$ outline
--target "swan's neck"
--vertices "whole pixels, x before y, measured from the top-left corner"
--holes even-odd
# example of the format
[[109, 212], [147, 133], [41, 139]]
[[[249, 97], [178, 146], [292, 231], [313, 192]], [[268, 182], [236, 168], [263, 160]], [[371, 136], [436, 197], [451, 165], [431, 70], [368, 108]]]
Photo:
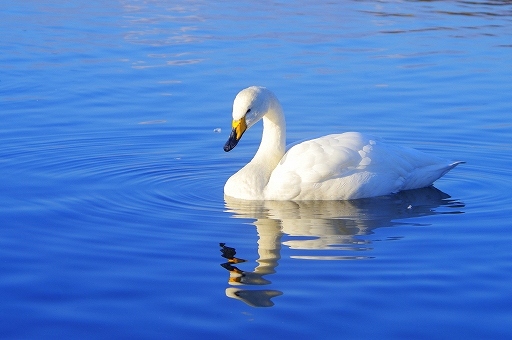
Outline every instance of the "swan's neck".
[[286, 137], [286, 127], [284, 115], [280, 105], [277, 100], [270, 105], [269, 110], [263, 118], [263, 133], [261, 143], [254, 157], [250, 163], [257, 164], [268, 181], [271, 174], [285, 153]]
[[282, 109], [277, 99], [271, 101], [267, 112], [263, 118], [263, 134], [261, 143], [258, 150], [252, 160], [227, 181], [224, 189], [225, 195], [243, 199], [264, 199], [264, 192], [272, 173], [282, 158], [285, 152], [286, 132], [285, 121]]

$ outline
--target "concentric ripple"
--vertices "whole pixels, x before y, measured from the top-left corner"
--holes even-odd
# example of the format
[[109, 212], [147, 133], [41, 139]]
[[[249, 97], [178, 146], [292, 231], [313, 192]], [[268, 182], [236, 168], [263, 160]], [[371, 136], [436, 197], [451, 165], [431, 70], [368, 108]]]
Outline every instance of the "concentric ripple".
[[[196, 144], [195, 154], [178, 143], [181, 133], [171, 131], [161, 134], [130, 135], [134, 131], [124, 131], [111, 135], [93, 133], [75, 136], [57, 136], [42, 142], [39, 138], [15, 140], [5, 146], [2, 152], [3, 166], [9, 168], [19, 176], [27, 176], [26, 180], [17, 182], [19, 187], [9, 189], [17, 192], [20, 197], [28, 197], [35, 186], [40, 187], [40, 200], [48, 200], [72, 210], [82, 203], [81, 209], [86, 209], [89, 205], [89, 213], [98, 214], [116, 212], [154, 214], [161, 214], [164, 210], [176, 215], [193, 213], [195, 217], [207, 219], [206, 215], [212, 211], [223, 211], [223, 177], [228, 177], [229, 172], [219, 159], [212, 157], [207, 158], [202, 155], [204, 149]], [[222, 148], [217, 152], [222, 157]], [[30, 201], [23, 204], [31, 205]]]

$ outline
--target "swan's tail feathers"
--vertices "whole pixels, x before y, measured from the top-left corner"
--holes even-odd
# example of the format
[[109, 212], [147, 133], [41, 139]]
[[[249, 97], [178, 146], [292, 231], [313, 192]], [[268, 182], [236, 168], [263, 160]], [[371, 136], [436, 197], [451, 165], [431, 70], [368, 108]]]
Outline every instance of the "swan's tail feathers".
[[432, 165], [426, 167], [420, 168], [410, 174], [405, 180], [401, 189], [399, 190], [403, 190], [416, 189], [426, 187], [432, 185], [435, 181], [443, 176], [452, 169], [458, 165], [464, 163], [466, 163], [462, 161], [457, 161], [447, 165], [440, 164]]
[[438, 177], [433, 180], [434, 181], [443, 176], [458, 165], [461, 164], [465, 163], [465, 161], [456, 161], [450, 164], [442, 170], [438, 176]]
[[443, 176], [452, 169], [456, 167], [456, 166], [460, 164], [467, 163], [464, 161], [456, 161], [448, 165], [444, 171], [440, 174], [438, 178], [442, 177]]
[[449, 170], [450, 170], [457, 166], [457, 165], [467, 163], [464, 161], [456, 161], [452, 163], [449, 166]]

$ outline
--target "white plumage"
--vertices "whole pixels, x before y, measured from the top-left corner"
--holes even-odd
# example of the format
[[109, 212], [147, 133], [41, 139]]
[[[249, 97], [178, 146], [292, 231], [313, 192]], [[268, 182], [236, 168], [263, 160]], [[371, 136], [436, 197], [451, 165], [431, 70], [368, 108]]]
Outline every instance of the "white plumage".
[[236, 96], [233, 106], [233, 130], [223, 150], [228, 151], [235, 147], [245, 131], [262, 118], [264, 126], [261, 144], [253, 159], [244, 167], [228, 179], [224, 188], [225, 195], [239, 199], [254, 200], [341, 200], [363, 198], [385, 195], [404, 190], [420, 188], [428, 186], [447, 172], [461, 162], [449, 162], [437, 157], [412, 149], [388, 144], [372, 136], [355, 132], [329, 135], [295, 144], [287, 152], [285, 146], [286, 133], [285, 120], [281, 106], [273, 93], [266, 88], [253, 86], [243, 90]]

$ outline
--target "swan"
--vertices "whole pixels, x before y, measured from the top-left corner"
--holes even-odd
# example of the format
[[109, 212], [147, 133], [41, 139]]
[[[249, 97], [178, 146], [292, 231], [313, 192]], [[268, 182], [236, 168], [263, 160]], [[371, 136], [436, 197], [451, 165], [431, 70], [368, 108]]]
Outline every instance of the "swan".
[[233, 198], [247, 200], [288, 200], [292, 201], [311, 200], [344, 200], [364, 198], [386, 195], [405, 190], [427, 187], [450, 170], [462, 162], [450, 162], [414, 149], [388, 144], [373, 136], [356, 132], [333, 134], [302, 142], [286, 149], [286, 125], [282, 108], [276, 96], [265, 87], [251, 86], [239, 92], [234, 100], [232, 115], [232, 130], [223, 150], [228, 152], [236, 146], [244, 132], [260, 120], [263, 120], [263, 130], [261, 143], [255, 155], [250, 162], [228, 179], [224, 187], [224, 194]]

